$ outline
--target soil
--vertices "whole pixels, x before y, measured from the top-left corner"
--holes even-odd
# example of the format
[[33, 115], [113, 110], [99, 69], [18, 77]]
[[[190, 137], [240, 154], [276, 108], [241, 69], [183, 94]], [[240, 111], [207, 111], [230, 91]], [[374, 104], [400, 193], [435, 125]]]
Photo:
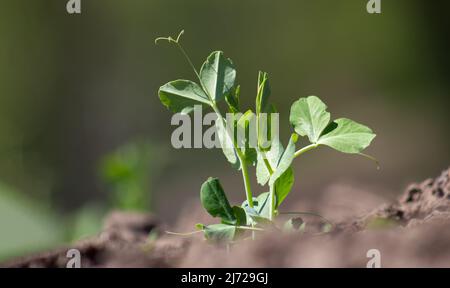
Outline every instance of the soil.
[[[65, 267], [68, 260], [66, 254], [69, 249], [76, 248], [81, 252], [81, 267], [365, 267], [370, 259], [366, 256], [369, 250], [376, 249], [381, 253], [381, 267], [450, 267], [450, 191], [450, 169], [446, 169], [439, 177], [410, 185], [395, 202], [388, 204], [381, 204], [385, 199], [371, 193], [353, 187], [337, 186], [329, 188], [323, 198], [321, 215], [325, 215], [335, 223], [329, 233], [321, 232], [325, 222], [320, 218], [313, 216], [301, 216], [307, 224], [306, 233], [282, 234], [276, 230], [259, 235], [255, 241], [243, 241], [231, 247], [229, 251], [224, 247], [209, 244], [202, 240], [202, 235], [183, 237], [164, 234], [165, 227], [150, 215], [134, 213], [112, 212], [105, 220], [104, 230], [97, 236], [48, 252], [12, 260], [0, 266], [7, 267]], [[202, 214], [186, 213], [177, 227], [188, 227], [186, 223]], [[350, 213], [355, 211], [355, 207], [370, 208], [368, 212]], [[148, 234], [161, 236], [154, 239]], [[339, 203], [339, 207], [329, 203]]]

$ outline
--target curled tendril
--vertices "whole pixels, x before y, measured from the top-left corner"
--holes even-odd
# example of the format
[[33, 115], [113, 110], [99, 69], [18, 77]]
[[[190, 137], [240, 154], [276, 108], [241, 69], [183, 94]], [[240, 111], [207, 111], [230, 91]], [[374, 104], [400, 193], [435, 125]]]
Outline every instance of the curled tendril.
[[170, 36], [166, 37], [159, 37], [155, 39], [155, 44], [158, 44], [159, 41], [168, 41], [170, 43], [174, 43], [178, 44], [181, 37], [184, 33], [184, 30], [181, 30], [175, 39]]

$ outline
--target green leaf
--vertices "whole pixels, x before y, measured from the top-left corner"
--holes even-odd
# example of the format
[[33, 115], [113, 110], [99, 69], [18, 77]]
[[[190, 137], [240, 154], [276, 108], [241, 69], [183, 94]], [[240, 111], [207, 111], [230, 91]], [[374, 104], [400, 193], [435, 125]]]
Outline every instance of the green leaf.
[[200, 105], [204, 104], [211, 105], [211, 104], [207, 96], [199, 85], [191, 81], [187, 80], [176, 80], [168, 83], [160, 87], [158, 94], [161, 101], [164, 106], [165, 106], [171, 111], [175, 113], [182, 112], [186, 113], [192, 111], [194, 105]]
[[246, 213], [247, 217], [247, 221], [248, 225], [252, 225], [252, 226], [256, 225], [263, 226], [269, 226], [275, 224], [267, 217], [265, 217], [259, 214], [256, 209], [258, 209], [256, 207], [252, 208], [248, 206], [245, 206], [244, 210]]
[[296, 132], [297, 133], [302, 136], [308, 136], [310, 143], [317, 143], [318, 140], [323, 131], [328, 124], [330, 120], [330, 114], [326, 110], [327, 106], [316, 96], [310, 96], [306, 98], [301, 98], [292, 104], [290, 115], [290, 123], [293, 125]]
[[232, 132], [228, 131], [229, 128], [224, 126], [222, 120], [221, 122], [219, 118], [218, 121], [215, 122], [217, 134], [218, 135], [222, 150], [224, 154], [227, 159], [232, 165], [234, 168], [239, 169], [240, 165], [239, 159], [234, 148], [233, 141], [230, 135], [231, 133]]
[[238, 113], [240, 110], [240, 86], [239, 84], [234, 91], [233, 93], [229, 93], [225, 95], [225, 99], [228, 105], [230, 113]]
[[288, 170], [291, 165], [294, 158], [295, 150], [295, 143], [296, 143], [298, 139], [298, 135], [296, 134], [292, 134], [287, 147], [280, 159], [276, 168], [269, 181], [269, 185], [273, 185], [277, 179], [281, 177], [286, 170]]
[[272, 142], [270, 150], [267, 152], [260, 151], [258, 154], [256, 170], [257, 181], [260, 185], [264, 186], [268, 182], [270, 178], [270, 174], [265, 163], [265, 158], [272, 168], [272, 169], [276, 169], [280, 159], [283, 155], [284, 149], [278, 137], [276, 137]]
[[268, 73], [259, 71], [258, 78], [258, 85], [256, 101], [256, 114], [258, 115], [261, 113], [267, 112], [268, 104], [268, 99], [271, 93], [268, 76]]
[[249, 215], [253, 222], [254, 223], [259, 226], [265, 227], [272, 226], [274, 225], [274, 221], [273, 223], [269, 218], [258, 215], [251, 214]]
[[325, 130], [324, 134], [320, 138], [318, 142], [319, 144], [326, 145], [337, 150], [341, 152], [348, 153], [361, 153], [365, 148], [369, 146], [371, 142], [376, 136], [369, 127], [365, 126], [354, 121], [346, 118], [342, 118], [336, 120], [329, 125]]
[[[258, 87], [256, 101], [256, 118], [257, 132], [258, 146], [260, 150], [266, 151], [270, 149], [269, 143], [265, 143], [267, 138], [270, 142], [271, 136], [271, 113], [275, 112], [273, 105], [269, 105], [268, 100], [271, 92], [269, 83], [268, 74], [260, 71], [258, 77]], [[266, 113], [265, 118], [262, 117], [261, 113]]]
[[204, 63], [201, 68], [200, 73], [200, 78], [205, 88], [213, 101], [217, 102], [224, 98], [225, 95], [230, 93], [234, 85], [235, 80], [236, 76], [236, 71], [231, 60], [223, 56], [223, 52], [217, 51], [211, 54]]
[[[247, 216], [247, 225], [270, 221], [269, 219], [270, 217], [269, 200], [270, 192], [264, 192], [257, 197], [253, 197], [253, 201], [254, 207], [252, 208], [248, 205], [248, 201], [246, 199], [241, 206], [244, 210]], [[260, 219], [264, 217], [266, 219]]]
[[201, 203], [208, 213], [214, 217], [220, 217], [223, 223], [231, 224], [235, 225], [237, 220], [233, 210], [230, 205], [221, 185], [217, 178], [210, 178], [205, 182], [204, 182], [201, 188], [200, 199], [201, 197]]
[[232, 241], [234, 238], [236, 234], [236, 226], [229, 225], [225, 224], [213, 224], [204, 227], [204, 234], [206, 239], [218, 242], [223, 242]]
[[[275, 106], [271, 104], [266, 107], [264, 114], [257, 114], [256, 120], [257, 126], [258, 149], [262, 151], [266, 151], [270, 150], [273, 138], [276, 138], [278, 132], [278, 123], [272, 123], [272, 121], [277, 118], [272, 119], [272, 116], [277, 116], [273, 114], [277, 112]], [[274, 128], [273, 131], [272, 132], [272, 128]], [[273, 125], [277, 125], [275, 126], [273, 127]]]
[[[237, 138], [239, 147], [248, 147], [250, 143], [249, 142], [250, 138], [250, 133], [255, 133], [255, 131], [249, 131], [249, 127], [252, 125], [257, 124], [253, 121], [255, 121], [255, 114], [250, 110], [248, 110], [238, 119], [237, 124], [237, 128], [241, 130], [243, 132], [245, 132], [243, 136], [245, 136], [244, 139], [238, 139]], [[253, 137], [253, 139], [256, 139], [256, 135], [253, 134], [251, 137]]]
[[[249, 206], [247, 200], [245, 200], [242, 204], [242, 206], [241, 206], [244, 210], [246, 214], [246, 221], [247, 225], [254, 225], [257, 223], [253, 220], [252, 215], [258, 215], [258, 212], [253, 208]], [[257, 198], [253, 197], [253, 200], [256, 201], [256, 199]], [[255, 203], [254, 204], [255, 206]]]
[[276, 207], [275, 208], [279, 207], [284, 200], [291, 191], [292, 188], [294, 183], [294, 175], [292, 167], [289, 167], [275, 182]]
[[265, 193], [261, 193], [256, 199], [256, 203], [257, 203], [256, 209], [258, 213], [261, 217], [268, 218], [270, 218], [270, 208], [269, 199], [270, 193], [268, 192], [263, 192]]
[[232, 208], [235, 216], [237, 220], [237, 221], [236, 225], [240, 226], [244, 226], [247, 225], [247, 216], [245, 211], [242, 207], [236, 206], [235, 206]]

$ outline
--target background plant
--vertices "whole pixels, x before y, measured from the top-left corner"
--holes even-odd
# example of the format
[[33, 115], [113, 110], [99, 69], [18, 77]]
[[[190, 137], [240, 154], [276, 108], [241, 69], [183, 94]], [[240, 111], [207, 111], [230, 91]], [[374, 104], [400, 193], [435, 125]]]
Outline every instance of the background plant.
[[[347, 118], [340, 118], [332, 121], [326, 105], [316, 96], [301, 98], [293, 103], [290, 113], [290, 122], [294, 130], [285, 148], [277, 137], [273, 138], [268, 148], [264, 144], [260, 118], [263, 113], [272, 113], [276, 111], [275, 107], [269, 103], [270, 89], [268, 73], [259, 71], [255, 104], [255, 111], [249, 110], [242, 114], [240, 104], [240, 86], [236, 84], [236, 71], [231, 60], [225, 57], [222, 51], [212, 52], [198, 71], [180, 43], [181, 31], [176, 38], [168, 37], [157, 38], [155, 42], [163, 40], [175, 45], [181, 52], [196, 75], [198, 83], [188, 80], [175, 80], [161, 86], [158, 93], [162, 104], [174, 113], [190, 113], [196, 104], [209, 107], [217, 114], [216, 127], [224, 155], [234, 168], [241, 171], [245, 190], [246, 200], [239, 206], [231, 206], [218, 178], [210, 178], [203, 183], [200, 193], [202, 205], [211, 216], [220, 218], [222, 223], [209, 225], [198, 224], [197, 228], [204, 232], [205, 238], [213, 240], [234, 240], [247, 231], [261, 231], [268, 226], [276, 227], [274, 219], [279, 213], [279, 208], [292, 189], [294, 181], [293, 160], [305, 153], [321, 146], [327, 146], [344, 153], [356, 154], [375, 159], [361, 152], [369, 146], [375, 135], [370, 128]], [[252, 119], [256, 119], [256, 136], [258, 143], [255, 148], [248, 145], [248, 138], [244, 139], [245, 143], [238, 143], [234, 136], [227, 127], [231, 125], [246, 129]], [[269, 191], [255, 196], [250, 183], [249, 166], [256, 166], [256, 175], [258, 183], [263, 186], [268, 186]], [[228, 123], [219, 109], [218, 104], [222, 101], [227, 102], [228, 112], [235, 115], [233, 123]], [[310, 144], [296, 151], [296, 144], [299, 136], [307, 137]], [[295, 219], [291, 219], [283, 226], [287, 229], [300, 229], [302, 225], [297, 225]]]
[[[163, 159], [167, 159], [166, 154], [166, 149], [160, 145], [147, 140], [131, 141], [119, 147], [106, 155], [101, 159], [99, 167], [99, 172], [101, 180], [107, 187], [111, 194], [110, 199], [110, 206], [115, 209], [138, 211], [147, 211], [152, 210], [152, 184], [162, 172], [162, 170], [166, 164]], [[155, 162], [162, 163], [159, 165], [154, 165]]]

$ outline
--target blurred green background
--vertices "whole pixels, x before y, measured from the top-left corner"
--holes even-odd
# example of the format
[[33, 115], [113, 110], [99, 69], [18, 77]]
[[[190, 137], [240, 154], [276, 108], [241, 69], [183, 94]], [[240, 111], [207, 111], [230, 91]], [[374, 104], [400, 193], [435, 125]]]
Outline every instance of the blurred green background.
[[257, 0], [194, 0], [190, 1], [174, 0], [82, 0], [82, 15], [67, 15], [65, 0], [0, 0], [0, 259], [32, 251], [95, 233], [105, 213], [113, 208], [152, 211], [167, 223], [173, 223], [184, 203], [197, 197], [200, 185], [209, 176], [219, 176], [234, 200], [242, 199], [241, 176], [229, 167], [220, 150], [175, 150], [170, 146], [171, 114], [158, 102], [157, 89], [169, 80], [195, 77], [177, 50], [165, 44], [154, 45], [154, 37], [172, 35], [185, 28], [183, 44], [198, 67], [212, 50], [223, 50], [236, 64], [244, 107], [253, 107], [258, 69], [270, 72], [273, 103], [279, 108], [282, 134], [286, 140], [289, 133], [288, 114], [291, 103], [302, 96], [319, 95], [327, 104], [334, 117], [346, 116], [372, 127], [378, 135], [368, 152], [380, 160], [382, 169], [378, 172], [369, 161], [323, 149], [307, 155], [296, 163], [297, 178], [292, 199], [314, 198], [330, 183], [347, 180], [398, 194], [407, 183], [435, 175], [449, 165], [450, 41], [449, 1], [382, 0], [382, 15], [371, 15], [366, 12], [366, 0], [305, 0], [279, 1]]

